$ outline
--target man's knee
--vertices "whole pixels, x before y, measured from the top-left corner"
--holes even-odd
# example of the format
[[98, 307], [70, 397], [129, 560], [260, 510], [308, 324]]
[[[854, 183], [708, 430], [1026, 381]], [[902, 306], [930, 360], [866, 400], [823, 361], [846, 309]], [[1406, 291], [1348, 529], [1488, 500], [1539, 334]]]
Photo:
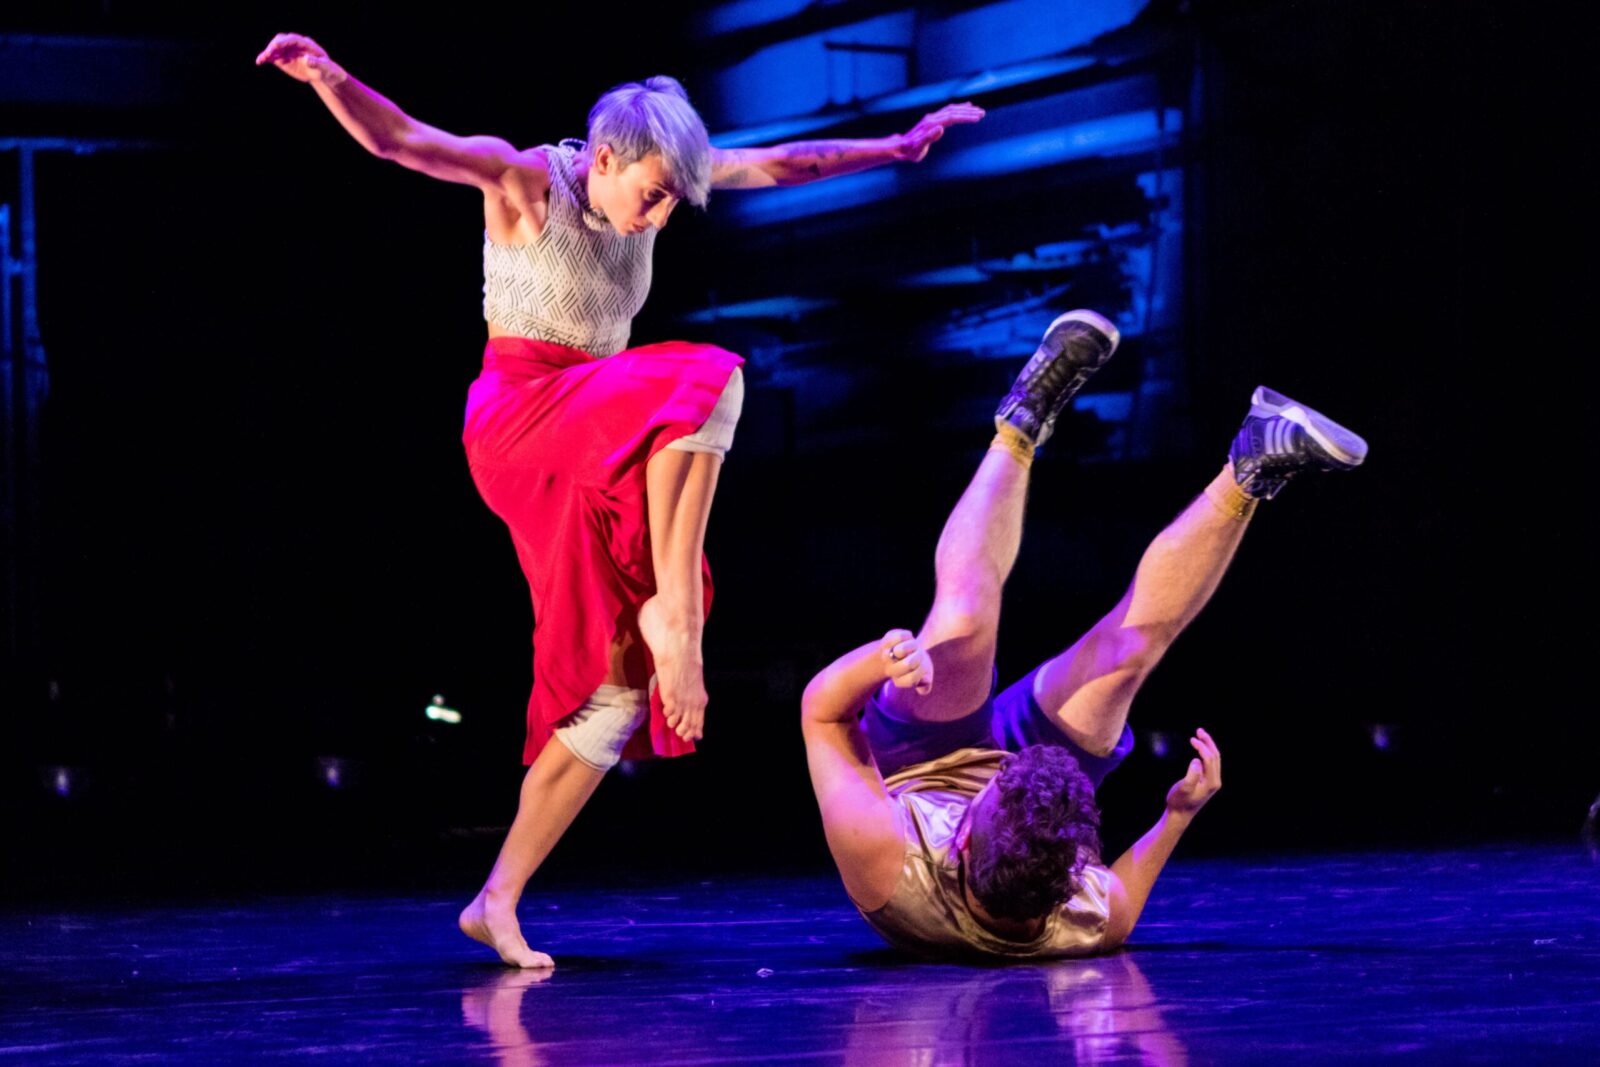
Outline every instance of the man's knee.
[[980, 599], [961, 595], [940, 595], [920, 635], [925, 647], [948, 644], [963, 648], [993, 646], [998, 630], [998, 610]]
[[1104, 722], [1126, 713], [1110, 710], [1126, 708], [1170, 646], [1173, 635], [1163, 626], [1122, 626], [1106, 618], [1062, 655], [1044, 664], [1035, 679], [1035, 698], [1047, 712], [1083, 721], [1085, 729], [1092, 733]]
[[1157, 666], [1176, 637], [1175, 628], [1160, 624], [1144, 624], [1135, 626], [1116, 626], [1100, 636], [1101, 653], [1095, 658], [1103, 664], [1105, 673], [1119, 675], [1119, 684], [1137, 687]]

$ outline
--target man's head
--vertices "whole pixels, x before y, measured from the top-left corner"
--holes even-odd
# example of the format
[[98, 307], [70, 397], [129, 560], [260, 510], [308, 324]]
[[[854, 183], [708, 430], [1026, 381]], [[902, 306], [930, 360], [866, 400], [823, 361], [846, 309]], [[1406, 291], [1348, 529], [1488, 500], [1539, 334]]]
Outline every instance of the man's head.
[[975, 799], [968, 817], [969, 830], [965, 845], [967, 886], [982, 908], [996, 918], [1024, 921], [1040, 917], [1075, 894], [1083, 864], [1099, 855], [1099, 812], [1094, 799], [1094, 787], [1071, 754], [1058, 746], [1036, 744], [1008, 757], [993, 781]]
[[711, 178], [711, 151], [705, 126], [680, 83], [671, 77], [657, 76], [640, 83], [624, 83], [605, 93], [589, 114], [588, 144], [591, 155], [591, 198], [621, 232], [635, 232], [645, 223], [660, 228], [679, 199], [703, 207], [707, 201]]

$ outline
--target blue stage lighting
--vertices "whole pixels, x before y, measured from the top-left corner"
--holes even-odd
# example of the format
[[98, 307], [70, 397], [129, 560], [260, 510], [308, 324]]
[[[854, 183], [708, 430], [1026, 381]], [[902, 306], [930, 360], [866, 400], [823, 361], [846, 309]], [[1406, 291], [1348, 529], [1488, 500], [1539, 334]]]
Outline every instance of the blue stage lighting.
[[725, 201], [728, 214], [742, 224], [754, 226], [784, 222], [805, 216], [865, 205], [895, 196], [899, 192], [902, 172], [892, 168], [882, 168], [823, 182], [763, 191], [762, 195], [736, 198], [730, 197]]
[[813, 299], [794, 296], [785, 296], [717, 306], [688, 314], [680, 320], [687, 323], [707, 323], [732, 319], [781, 319], [795, 322], [807, 313], [835, 306], [839, 301], [827, 299]]
[[1131, 392], [1081, 394], [1073, 399], [1072, 404], [1074, 410], [1093, 414], [1103, 421], [1113, 423], [1125, 422], [1131, 417], [1134, 397]]
[[1147, 150], [1182, 128], [1182, 112], [1167, 108], [1163, 123], [1154, 108], [1122, 113], [992, 141], [975, 147], [951, 150], [934, 163], [933, 169], [939, 178], [979, 178], [1057, 165], [1088, 158], [1122, 155]]
[[729, 3], [720, 4], [695, 16], [692, 21], [699, 36], [716, 36], [750, 29], [803, 13], [814, 0], [734, 0]]

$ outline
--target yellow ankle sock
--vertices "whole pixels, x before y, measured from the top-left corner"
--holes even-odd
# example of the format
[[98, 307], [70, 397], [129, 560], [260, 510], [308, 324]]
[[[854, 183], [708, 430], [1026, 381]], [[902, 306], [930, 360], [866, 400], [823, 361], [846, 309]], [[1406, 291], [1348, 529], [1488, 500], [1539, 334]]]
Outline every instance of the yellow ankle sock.
[[1020, 429], [1008, 422], [997, 421], [997, 432], [990, 445], [990, 450], [1001, 450], [1009, 453], [1026, 468], [1031, 467], [1035, 452], [1035, 447], [1031, 439]]
[[1259, 503], [1258, 499], [1251, 496], [1238, 486], [1229, 467], [1224, 471], [1224, 475], [1206, 486], [1205, 494], [1212, 503], [1226, 515], [1240, 521], [1246, 521], [1252, 517]]

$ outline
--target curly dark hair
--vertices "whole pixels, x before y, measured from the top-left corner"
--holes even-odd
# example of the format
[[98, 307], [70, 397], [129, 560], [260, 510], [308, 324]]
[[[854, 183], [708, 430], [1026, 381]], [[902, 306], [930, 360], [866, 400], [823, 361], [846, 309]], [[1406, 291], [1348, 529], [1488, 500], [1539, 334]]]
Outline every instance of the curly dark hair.
[[1054, 745], [1032, 745], [1007, 758], [996, 777], [994, 796], [972, 813], [974, 821], [968, 847], [967, 881], [973, 895], [986, 911], [999, 919], [1026, 920], [1038, 918], [1076, 893], [1082, 868], [1090, 858], [1099, 857], [1099, 813], [1092, 784], [1069, 751]]

